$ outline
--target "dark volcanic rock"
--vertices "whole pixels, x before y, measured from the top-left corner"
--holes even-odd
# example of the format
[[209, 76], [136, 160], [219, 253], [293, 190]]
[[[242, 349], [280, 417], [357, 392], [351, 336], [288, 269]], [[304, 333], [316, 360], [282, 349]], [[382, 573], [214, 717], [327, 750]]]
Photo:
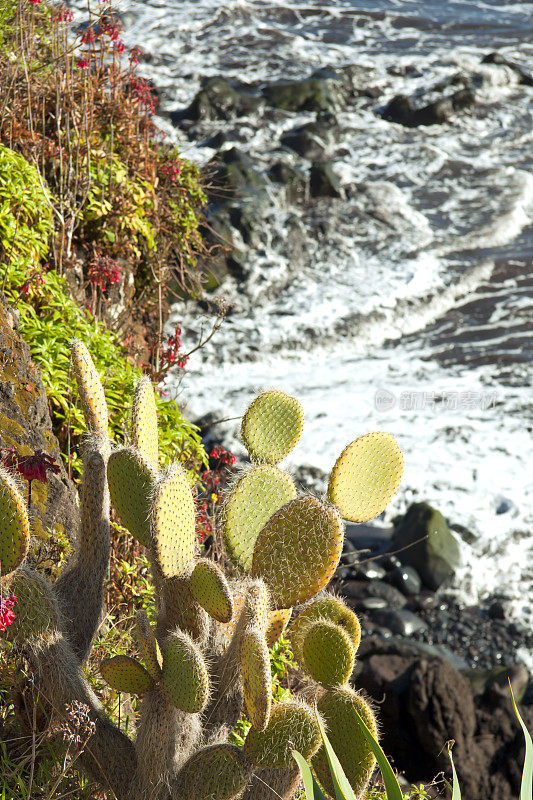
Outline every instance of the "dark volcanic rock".
[[268, 171], [268, 176], [272, 182], [278, 183], [284, 185], [285, 189], [286, 199], [289, 202], [301, 202], [306, 199], [308, 191], [308, 186], [307, 179], [304, 173], [283, 161], [276, 161]]
[[446, 521], [440, 512], [425, 503], [416, 503], [411, 506], [396, 527], [391, 540], [391, 546], [394, 551], [404, 548], [398, 555], [403, 563], [415, 567], [426, 586], [434, 591], [452, 576], [460, 561], [460, 553], [458, 544], [448, 528]]
[[454, 113], [474, 105], [475, 101], [474, 93], [468, 87], [457, 91], [446, 97], [440, 99], [421, 107], [414, 106], [413, 101], [407, 95], [397, 95], [388, 103], [382, 113], [383, 119], [411, 127], [446, 123]]
[[391, 570], [387, 577], [387, 580], [404, 594], [409, 595], [417, 595], [421, 590], [422, 582], [416, 570], [410, 566], [399, 566]]
[[373, 580], [375, 579], [380, 580], [384, 578], [386, 574], [385, 569], [378, 563], [374, 561], [368, 561], [358, 566], [355, 577], [366, 580]]
[[416, 631], [426, 630], [428, 626], [426, 622], [412, 612], [405, 609], [398, 609], [386, 608], [384, 609], [376, 609], [370, 612], [370, 619], [378, 625], [387, 628], [395, 635], [407, 637]]
[[248, 155], [237, 148], [233, 148], [221, 151], [209, 162], [208, 171], [213, 188], [209, 191], [213, 200], [220, 203], [224, 198], [254, 194], [265, 189], [265, 179], [256, 169], [252, 160]]
[[366, 88], [368, 76], [365, 69], [355, 66], [349, 65], [344, 67], [324, 67], [316, 71], [308, 78], [279, 82], [265, 86], [262, 93], [267, 103], [274, 107], [292, 112], [305, 111], [338, 111], [359, 94], [364, 94], [368, 96], [375, 96], [375, 90]]
[[349, 580], [344, 583], [341, 588], [342, 594], [349, 599], [356, 600], [366, 597], [379, 597], [384, 598], [390, 608], [402, 608], [406, 603], [406, 599], [402, 593], [394, 587], [382, 581], [378, 580], [363, 581]]
[[520, 66], [504, 57], [503, 55], [497, 52], [493, 52], [484, 57], [481, 63], [485, 63], [505, 66], [508, 67], [518, 74], [521, 84], [529, 86], [533, 86], [533, 76], [529, 73], [525, 72]]
[[310, 190], [313, 197], [321, 196], [334, 197], [338, 198], [343, 196], [342, 186], [339, 179], [336, 175], [330, 162], [314, 162], [310, 171]]
[[239, 89], [223, 78], [213, 77], [205, 80], [201, 88], [187, 108], [170, 114], [170, 118], [173, 124], [179, 124], [184, 118], [195, 121], [208, 120], [227, 120], [231, 118], [248, 114], [257, 109], [260, 104], [260, 99], [243, 89]]
[[312, 161], [319, 161], [323, 159], [326, 153], [327, 148], [333, 142], [336, 125], [335, 118], [330, 114], [319, 114], [316, 121], [305, 124], [292, 129], [285, 133], [281, 138], [281, 143], [301, 156]]

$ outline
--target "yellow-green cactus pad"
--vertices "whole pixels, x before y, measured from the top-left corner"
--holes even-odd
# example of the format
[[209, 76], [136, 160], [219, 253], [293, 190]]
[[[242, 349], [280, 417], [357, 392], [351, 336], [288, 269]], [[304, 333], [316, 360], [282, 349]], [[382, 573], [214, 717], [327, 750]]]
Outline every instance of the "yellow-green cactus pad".
[[338, 508], [344, 519], [356, 522], [364, 522], [374, 519], [384, 510], [398, 489], [404, 468], [403, 456], [395, 440], [390, 434], [383, 432], [375, 432], [364, 435], [347, 446], [337, 460], [331, 473], [328, 488], [328, 498]]
[[348, 633], [342, 628], [329, 621], [318, 621], [311, 624], [306, 634], [303, 644], [303, 665], [310, 676], [318, 683], [327, 688], [341, 686], [347, 682], [353, 670], [355, 658], [355, 651]]
[[[367, 701], [359, 694], [347, 688], [326, 691], [317, 704], [318, 709], [324, 720], [328, 737], [355, 794], [359, 798], [363, 796], [375, 766], [376, 762], [374, 755], [358, 724], [355, 711], [359, 714], [375, 738], [378, 737], [376, 718]], [[323, 745], [311, 761], [322, 787], [334, 798], [335, 794], [325, 749]]]
[[243, 442], [249, 453], [252, 460], [272, 464], [277, 464], [291, 452], [300, 438], [303, 429], [304, 419], [304, 413], [299, 401], [280, 390], [271, 390], [260, 394], [250, 405], [242, 418], [241, 433]]
[[28, 551], [30, 540], [30, 526], [25, 503], [12, 476], [5, 470], [0, 467], [0, 577], [4, 576], [13, 571], [22, 563]]
[[274, 466], [267, 464], [262, 464], [252, 468], [239, 478], [226, 500], [222, 518], [222, 528], [224, 541], [228, 554], [234, 563], [247, 572], [251, 569], [255, 541], [261, 530], [275, 512], [298, 495], [291, 477]]
[[321, 744], [321, 734], [314, 711], [307, 705], [300, 702], [291, 701], [274, 705], [271, 712], [269, 723], [262, 732], [252, 727], [247, 736], [244, 747], [245, 754], [256, 767], [265, 768], [280, 768], [292, 766], [292, 750], [296, 750], [301, 753], [306, 760], [310, 759], [317, 751]]
[[195, 566], [190, 578], [190, 588], [193, 596], [202, 608], [212, 617], [219, 622], [226, 623], [230, 621], [233, 615], [233, 599], [229, 586], [222, 570], [213, 562], [203, 558]]
[[185, 712], [194, 713], [202, 711], [207, 702], [209, 694], [209, 683], [207, 669], [200, 651], [187, 634], [176, 632], [169, 636], [162, 646], [163, 664], [163, 672], [160, 685], [162, 691], [170, 703]]
[[132, 444], [140, 453], [145, 460], [154, 470], [158, 470], [159, 458], [158, 419], [154, 391], [150, 380], [146, 376], [139, 381], [135, 392], [132, 409]]
[[182, 575], [164, 580], [161, 590], [165, 619], [169, 629], [178, 627], [187, 633], [195, 640], [202, 639], [206, 632], [206, 625], [207, 615], [194, 598], [191, 591], [189, 578]]
[[180, 771], [177, 781], [177, 789], [180, 800], [231, 800], [239, 794], [246, 784], [250, 770], [240, 748], [227, 744], [216, 744], [203, 749], [191, 757]]
[[265, 584], [262, 580], [258, 580], [246, 589], [243, 611], [247, 626], [254, 627], [263, 632], [267, 629], [269, 621], [271, 609], [271, 601], [269, 591]]
[[241, 644], [241, 650], [240, 654], [244, 696], [248, 717], [253, 727], [259, 730], [265, 730], [269, 719], [271, 708], [272, 681], [268, 646], [264, 634], [256, 629], [250, 629], [244, 634]]
[[108, 413], [104, 390], [100, 378], [90, 354], [85, 344], [79, 340], [73, 340], [71, 348], [72, 362], [87, 428], [96, 433], [107, 434], [108, 428]]
[[43, 576], [34, 572], [24, 565], [2, 580], [1, 585], [2, 593], [14, 595], [17, 601], [14, 608], [15, 620], [6, 630], [5, 635], [7, 639], [21, 645], [39, 646], [39, 643], [57, 633], [59, 611], [56, 599], [50, 585]]
[[131, 694], [142, 694], [154, 687], [154, 680], [147, 670], [135, 659], [125, 655], [118, 655], [104, 660], [100, 663], [100, 673], [109, 686], [119, 692], [125, 692]]
[[339, 598], [332, 595], [327, 595], [313, 600], [305, 606], [291, 624], [290, 633], [290, 640], [295, 658], [301, 664], [303, 660], [302, 645], [309, 626], [318, 620], [327, 620], [344, 629], [349, 636], [355, 653], [357, 651], [361, 638], [361, 626], [355, 613]]
[[195, 530], [195, 506], [188, 475], [181, 465], [175, 464], [167, 475], [157, 486], [151, 523], [152, 547], [156, 565], [162, 576], [168, 578], [182, 574], [194, 556], [196, 539]]
[[325, 587], [333, 575], [340, 559], [344, 533], [343, 521], [335, 508], [311, 496], [304, 496], [290, 502], [274, 514], [259, 534], [255, 545], [252, 566], [252, 575], [262, 577], [269, 588], [274, 608], [284, 608], [300, 604], [313, 597]]
[[140, 654], [143, 660], [147, 670], [156, 682], [160, 679], [162, 672], [162, 656], [160, 648], [154, 633], [149, 622], [145, 611], [141, 609], [136, 614], [136, 619], [135, 632]]
[[267, 629], [265, 634], [268, 647], [271, 648], [278, 640], [288, 625], [292, 612], [292, 608], [286, 609], [278, 609], [271, 612]]
[[108, 484], [112, 503], [123, 524], [142, 545], [149, 546], [151, 541], [150, 526], [150, 517], [156, 478], [155, 473], [148, 463], [133, 448], [123, 448], [112, 453], [108, 463]]

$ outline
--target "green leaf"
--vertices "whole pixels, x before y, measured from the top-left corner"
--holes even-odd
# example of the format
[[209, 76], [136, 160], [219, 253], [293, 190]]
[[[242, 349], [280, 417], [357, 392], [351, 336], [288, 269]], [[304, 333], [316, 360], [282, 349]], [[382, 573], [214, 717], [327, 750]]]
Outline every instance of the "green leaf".
[[523, 730], [526, 745], [524, 766], [523, 770], [519, 800], [531, 800], [533, 793], [533, 743], [532, 738], [526, 726], [521, 717], [516, 704], [511, 684], [509, 680], [509, 685], [514, 712]]
[[[322, 736], [330, 769], [336, 797], [336, 800], [357, 800], [357, 799], [347, 779], [341, 764], [330, 743], [320, 717], [317, 712], [317, 720]], [[399, 800], [403, 800], [401, 793]]]
[[448, 753], [451, 764], [452, 770], [453, 779], [452, 794], [452, 800], [461, 800], [461, 793], [456, 771], [454, 764], [450, 745], [448, 747]]
[[374, 738], [372, 734], [359, 714], [354, 709], [359, 725], [375, 756], [381, 772], [387, 795], [388, 800], [403, 800], [403, 795], [393, 770], [386, 756], [378, 742]]
[[293, 749], [292, 754], [300, 768], [307, 800], [326, 800], [324, 795], [315, 779], [309, 766], [302, 755]]

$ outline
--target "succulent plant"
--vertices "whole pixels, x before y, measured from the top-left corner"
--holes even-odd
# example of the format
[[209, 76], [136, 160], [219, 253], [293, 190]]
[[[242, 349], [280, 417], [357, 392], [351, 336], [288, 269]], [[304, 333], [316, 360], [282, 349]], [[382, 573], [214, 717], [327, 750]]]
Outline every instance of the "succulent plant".
[[[375, 719], [366, 701], [348, 685], [360, 637], [358, 618], [337, 598], [323, 593], [339, 562], [344, 536], [343, 518], [366, 518], [381, 511], [397, 487], [403, 462], [395, 441], [387, 434], [371, 434], [348, 445], [333, 468], [327, 500], [298, 494], [291, 478], [276, 466], [298, 442], [304, 422], [300, 403], [279, 390], [265, 392], [253, 401], [242, 419], [242, 435], [253, 465], [237, 478], [226, 500], [221, 527], [232, 569], [201, 556], [195, 533], [195, 502], [189, 475], [178, 462], [163, 472], [159, 467], [156, 405], [150, 381], [142, 379], [133, 398], [131, 446], [112, 446], [107, 437], [108, 422], [104, 391], [86, 346], [74, 341], [72, 355], [88, 431], [81, 496], [79, 550], [53, 586], [23, 563], [29, 547], [29, 524], [24, 502], [13, 478], [0, 471], [0, 586], [18, 596], [17, 618], [9, 630], [12, 642], [25, 651], [42, 700], [60, 716], [73, 700], [86, 704], [95, 728], [78, 761], [99, 784], [120, 800], [261, 800], [293, 798], [300, 776], [290, 753], [295, 748], [312, 761], [326, 792], [333, 794], [324, 768], [317, 711], [300, 698], [273, 704], [269, 649], [288, 625], [295, 655], [309, 683], [302, 695], [314, 697], [356, 795], [366, 783], [374, 764], [361, 742], [353, 737], [352, 710], [355, 706], [375, 733]], [[110, 544], [110, 499], [123, 524], [147, 552], [157, 595], [153, 629], [143, 611], [136, 613], [136, 635], [141, 661], [125, 654], [101, 662], [101, 675], [117, 691], [141, 695], [135, 741], [112, 724], [86, 681], [83, 668], [104, 611], [104, 587], [108, 571]], [[228, 744], [228, 736], [244, 708], [252, 726], [242, 749]], [[349, 761], [355, 753], [357, 768]]]

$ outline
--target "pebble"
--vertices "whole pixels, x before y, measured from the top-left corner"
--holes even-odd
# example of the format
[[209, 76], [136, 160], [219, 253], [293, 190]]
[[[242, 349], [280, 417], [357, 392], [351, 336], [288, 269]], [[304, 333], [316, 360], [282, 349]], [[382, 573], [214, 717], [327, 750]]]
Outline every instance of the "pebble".
[[382, 566], [375, 562], [366, 562], [358, 566], [355, 576], [358, 579], [371, 580], [376, 579], [380, 580], [384, 578], [386, 574], [385, 570]]
[[369, 597], [356, 601], [353, 608], [357, 611], [362, 611], [369, 612], [378, 609], [382, 609], [387, 608], [387, 602], [384, 598], [378, 597]]
[[369, 613], [371, 620], [379, 625], [388, 629], [394, 634], [407, 637], [411, 636], [415, 631], [425, 631], [428, 627], [427, 623], [415, 614], [405, 609], [376, 609]]
[[404, 594], [409, 595], [417, 595], [420, 591], [422, 586], [422, 582], [416, 570], [410, 566], [399, 566], [392, 569], [387, 576], [387, 580]]

